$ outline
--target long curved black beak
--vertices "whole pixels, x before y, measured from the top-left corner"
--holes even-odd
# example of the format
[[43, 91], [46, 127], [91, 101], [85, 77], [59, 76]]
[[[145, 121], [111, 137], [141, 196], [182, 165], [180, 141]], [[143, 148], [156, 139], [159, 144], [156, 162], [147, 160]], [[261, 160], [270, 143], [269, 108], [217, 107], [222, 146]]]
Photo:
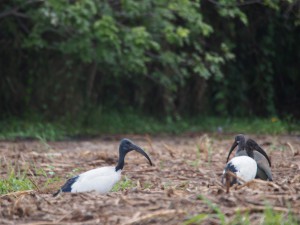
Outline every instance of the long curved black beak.
[[138, 152], [148, 159], [149, 162], [151, 166], [153, 166], [152, 162], [150, 158], [147, 154], [143, 149], [136, 145], [132, 144], [130, 147], [130, 149], [134, 150]]
[[236, 141], [232, 144], [232, 145], [227, 157], [226, 163], [227, 163], [232, 152], [238, 144]]
[[251, 149], [249, 150], [255, 150], [259, 152], [267, 159], [270, 166], [271, 168], [271, 162], [267, 154], [254, 140], [250, 139], [248, 139], [246, 145], [247, 147], [248, 145]]

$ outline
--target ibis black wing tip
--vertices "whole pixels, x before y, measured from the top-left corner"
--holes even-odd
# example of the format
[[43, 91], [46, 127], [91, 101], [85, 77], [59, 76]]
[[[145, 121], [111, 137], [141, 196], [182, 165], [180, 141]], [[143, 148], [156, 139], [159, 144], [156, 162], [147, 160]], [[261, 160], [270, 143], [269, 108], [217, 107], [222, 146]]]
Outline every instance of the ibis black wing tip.
[[51, 195], [54, 197], [55, 197], [59, 195], [62, 191], [60, 188], [59, 190]]

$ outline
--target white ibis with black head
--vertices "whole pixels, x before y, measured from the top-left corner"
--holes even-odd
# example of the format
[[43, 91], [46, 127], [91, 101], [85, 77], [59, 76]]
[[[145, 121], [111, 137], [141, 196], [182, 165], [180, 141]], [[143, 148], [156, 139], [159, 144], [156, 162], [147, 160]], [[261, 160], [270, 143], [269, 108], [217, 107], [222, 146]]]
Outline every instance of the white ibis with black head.
[[[229, 192], [229, 187], [236, 183], [238, 184], [242, 184], [243, 182], [247, 182], [252, 180], [257, 176], [258, 166], [257, 162], [252, 158], [254, 158], [254, 148], [251, 141], [250, 144], [246, 142], [244, 136], [237, 136], [235, 140], [238, 144], [238, 148], [243, 149], [246, 153], [246, 157], [245, 155], [237, 156], [231, 159], [227, 164], [223, 172], [222, 181], [223, 184], [226, 184], [227, 188], [227, 192]], [[261, 149], [255, 149], [257, 151], [267, 158], [268, 158], [267, 154]], [[232, 176], [227, 172], [229, 171], [235, 174], [237, 176]], [[225, 177], [225, 181], [224, 183], [224, 179]]]
[[254, 140], [250, 139], [246, 139], [244, 135], [240, 134], [235, 137], [235, 140], [229, 152], [226, 163], [227, 162], [228, 162], [230, 155], [237, 145], [239, 147], [238, 148], [235, 154], [235, 156], [250, 156], [249, 153], [252, 154], [252, 153], [248, 152], [247, 152], [246, 148], [247, 148], [253, 152], [253, 159], [256, 161], [257, 165], [257, 171], [255, 179], [256, 178], [260, 178], [258, 179], [273, 181], [272, 177], [271, 166], [271, 162], [267, 154], [266, 153]]
[[57, 192], [53, 194], [54, 197], [58, 195], [59, 193], [64, 192], [82, 192], [95, 191], [101, 194], [104, 194], [109, 192], [115, 184], [119, 181], [121, 177], [121, 173], [124, 166], [124, 160], [127, 153], [133, 150], [138, 152], [147, 158], [151, 166], [152, 166], [151, 158], [145, 153], [143, 149], [136, 145], [128, 139], [122, 139], [120, 143], [119, 150], [119, 158], [118, 163], [115, 167], [113, 166], [102, 167], [90, 170], [79, 175], [73, 177], [67, 180], [67, 181]]

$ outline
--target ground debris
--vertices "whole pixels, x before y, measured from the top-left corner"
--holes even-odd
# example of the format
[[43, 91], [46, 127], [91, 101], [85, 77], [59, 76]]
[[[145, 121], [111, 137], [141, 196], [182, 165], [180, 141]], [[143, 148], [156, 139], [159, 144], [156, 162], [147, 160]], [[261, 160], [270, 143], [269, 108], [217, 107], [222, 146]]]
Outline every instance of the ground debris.
[[[226, 217], [226, 222], [230, 223], [238, 213], [248, 212], [251, 224], [260, 224], [266, 206], [270, 206], [275, 211], [286, 214], [290, 212], [300, 216], [300, 153], [300, 143], [293, 137], [275, 137], [267, 136], [254, 138], [259, 143], [270, 143], [263, 146], [272, 159], [272, 169], [274, 182], [257, 180], [230, 188], [230, 192], [226, 194], [226, 188], [220, 183], [222, 171], [225, 166], [227, 153], [233, 140], [225, 137], [216, 139], [207, 135], [192, 136], [165, 137], [135, 136], [137, 145], [143, 146], [147, 150], [155, 165], [151, 168], [144, 159], [137, 154], [128, 154], [123, 174], [136, 185], [125, 190], [102, 195], [93, 192], [87, 193], [64, 193], [56, 198], [52, 198], [52, 193], [57, 190], [67, 177], [100, 166], [113, 165], [117, 162], [118, 142], [114, 139], [99, 139], [90, 141], [64, 142], [50, 142], [46, 148], [37, 142], [1, 142], [0, 149], [1, 156], [0, 161], [1, 178], [6, 178], [9, 168], [19, 168], [21, 172], [27, 170], [35, 190], [23, 191], [0, 195], [0, 218], [1, 224], [33, 224], [37, 225], [48, 224], [121, 224], [125, 225], [146, 224], [181, 224], [198, 214], [209, 215], [203, 220], [203, 224], [220, 224], [220, 220], [217, 215], [219, 209]], [[62, 179], [45, 186], [48, 177], [53, 178], [58, 177]], [[288, 150], [282, 152], [283, 147]]]

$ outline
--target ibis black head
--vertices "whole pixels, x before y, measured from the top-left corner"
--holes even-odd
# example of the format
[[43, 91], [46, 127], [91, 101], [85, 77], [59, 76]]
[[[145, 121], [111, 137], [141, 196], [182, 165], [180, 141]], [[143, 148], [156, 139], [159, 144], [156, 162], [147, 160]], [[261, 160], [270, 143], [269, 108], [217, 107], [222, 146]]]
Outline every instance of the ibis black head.
[[119, 159], [118, 163], [116, 167], [116, 171], [118, 171], [120, 169], [122, 170], [124, 166], [124, 160], [127, 153], [134, 150], [138, 152], [147, 158], [151, 166], [152, 166], [152, 164], [151, 160], [144, 150], [138, 146], [134, 144], [131, 140], [127, 139], [122, 139], [120, 143], [119, 150]]
[[249, 138], [246, 142], [246, 151], [248, 156], [252, 158], [254, 157], [254, 155], [253, 151], [255, 150], [259, 152], [267, 159], [270, 166], [271, 168], [271, 162], [267, 154], [254, 140], [250, 139]]
[[235, 148], [237, 145], [238, 147], [238, 151], [246, 149], [245, 148], [246, 139], [245, 136], [242, 134], [240, 134], [236, 136], [235, 139], [234, 143], [232, 144], [231, 148], [227, 157], [227, 161], [226, 161], [227, 163], [232, 152]]

